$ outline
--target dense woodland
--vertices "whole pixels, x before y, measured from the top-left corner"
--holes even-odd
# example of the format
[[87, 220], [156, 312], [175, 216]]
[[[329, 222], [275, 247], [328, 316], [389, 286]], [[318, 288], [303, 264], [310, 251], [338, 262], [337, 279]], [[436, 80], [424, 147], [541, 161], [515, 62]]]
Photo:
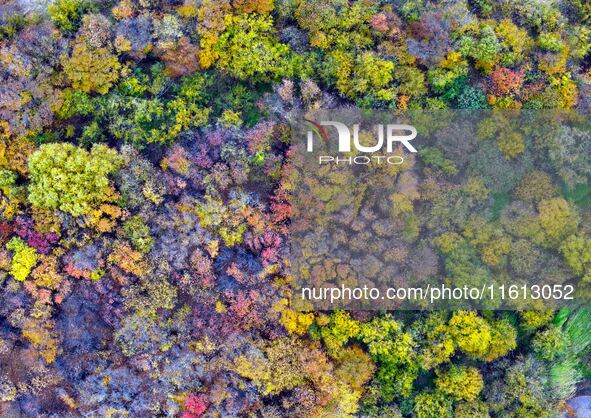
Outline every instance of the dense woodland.
[[[356, 0], [200, 0], [175, 1], [11, 0], [0, 3], [0, 417], [294, 417], [539, 418], [561, 416], [569, 410], [564, 401], [585, 390], [590, 373], [591, 310], [433, 311], [299, 311], [294, 308], [286, 251], [290, 236], [293, 140], [287, 115], [345, 106], [399, 112], [422, 110], [589, 110], [591, 103], [591, 4], [585, 0]], [[398, 189], [388, 200], [393, 229], [400, 238], [389, 254], [397, 264], [427, 276], [485, 280], [503, 274], [507, 280], [547, 273], [563, 281], [574, 278], [587, 285], [591, 282], [591, 148], [588, 130], [571, 130], [548, 138], [523, 135], [492, 123], [475, 137], [484, 154], [470, 156], [495, 160], [490, 171], [450, 181], [467, 157], [448, 143], [423, 147], [416, 158], [419, 184], [400, 172], [388, 173]], [[413, 266], [418, 251], [423, 264]]]

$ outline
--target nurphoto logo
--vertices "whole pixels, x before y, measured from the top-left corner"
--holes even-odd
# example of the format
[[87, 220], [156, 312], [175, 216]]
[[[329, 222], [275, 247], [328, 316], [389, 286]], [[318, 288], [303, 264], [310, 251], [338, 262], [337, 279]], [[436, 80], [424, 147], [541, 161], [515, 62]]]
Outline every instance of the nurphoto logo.
[[[394, 146], [401, 143], [410, 153], [417, 153], [416, 148], [409, 142], [417, 136], [417, 129], [413, 126], [405, 124], [376, 124], [372, 132], [377, 139], [374, 145], [365, 145], [360, 142], [360, 124], [352, 124], [352, 130], [344, 123], [337, 121], [324, 121], [316, 122], [305, 118], [305, 121], [312, 125], [312, 129], [307, 131], [307, 152], [314, 152], [314, 138], [325, 141], [330, 147], [330, 138], [325, 127], [332, 127], [331, 132], [336, 130], [338, 138], [338, 153], [350, 153], [352, 149], [352, 143], [355, 150], [361, 153], [372, 154], [370, 155], [343, 156], [335, 155], [319, 155], [319, 164], [333, 163], [338, 164], [350, 164], [366, 165], [372, 163], [380, 164], [384, 163], [397, 165], [404, 163], [404, 157], [391, 154], [400, 148]], [[375, 155], [375, 153], [383, 150], [385, 143], [386, 155]]]

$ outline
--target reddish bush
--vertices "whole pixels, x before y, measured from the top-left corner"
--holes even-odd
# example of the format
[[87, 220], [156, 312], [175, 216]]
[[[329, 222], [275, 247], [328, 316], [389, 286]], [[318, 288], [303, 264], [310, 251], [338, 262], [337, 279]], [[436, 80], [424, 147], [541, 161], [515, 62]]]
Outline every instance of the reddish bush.
[[184, 404], [185, 410], [183, 413], [182, 418], [197, 418], [202, 417], [204, 412], [207, 410], [207, 406], [204, 395], [190, 394], [185, 400]]
[[2, 245], [7, 242], [9, 237], [12, 235], [13, 231], [13, 226], [7, 223], [0, 223], [0, 244]]
[[517, 93], [523, 83], [525, 74], [523, 69], [518, 70], [518, 71], [500, 67], [491, 72], [492, 89], [495, 94], [502, 95]]
[[35, 231], [33, 225], [33, 220], [18, 216], [14, 226], [14, 232], [20, 237], [27, 242], [28, 245], [34, 248], [43, 254], [47, 254], [50, 250], [52, 245], [58, 242], [59, 236], [54, 233], [50, 233], [43, 235]]

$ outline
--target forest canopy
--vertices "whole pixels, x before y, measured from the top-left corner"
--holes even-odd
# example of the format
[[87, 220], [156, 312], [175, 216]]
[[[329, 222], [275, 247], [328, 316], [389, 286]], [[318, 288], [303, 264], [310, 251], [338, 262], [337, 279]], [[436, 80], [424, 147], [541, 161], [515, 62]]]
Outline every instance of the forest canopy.
[[[293, 116], [342, 107], [404, 115], [414, 111], [533, 112], [544, 115], [586, 115], [591, 104], [591, 8], [585, 0], [259, 0], [104, 0], [6, 1], [0, 4], [0, 411], [1, 417], [154, 416], [191, 418], [229, 416], [294, 417], [555, 417], [579, 407], [590, 375], [591, 310], [525, 308], [517, 303], [508, 310], [296, 310], [287, 253], [297, 209], [291, 199], [298, 179], [292, 163], [296, 156], [290, 122]], [[492, 117], [465, 139], [471, 152], [464, 152], [451, 132], [438, 124], [424, 126], [441, 132], [441, 141], [420, 148], [405, 166], [384, 171], [378, 179], [395, 187], [389, 195], [373, 197], [388, 222], [377, 222], [371, 208], [345, 206], [338, 196], [360, 200], [365, 186], [323, 166], [310, 175], [319, 197], [306, 202], [309, 216], [341, 211], [358, 236], [349, 244], [373, 251], [383, 238], [397, 237], [379, 252], [397, 271], [388, 280], [406, 274], [425, 279], [463, 283], [518, 282], [539, 276], [562, 284], [577, 279], [586, 293], [591, 277], [591, 158], [589, 133], [549, 116], [542, 128], [553, 128], [549, 137], [534, 126], [518, 129], [505, 119]], [[322, 282], [357, 266], [310, 258], [310, 275]], [[372, 280], [379, 270], [376, 259], [359, 260]]]

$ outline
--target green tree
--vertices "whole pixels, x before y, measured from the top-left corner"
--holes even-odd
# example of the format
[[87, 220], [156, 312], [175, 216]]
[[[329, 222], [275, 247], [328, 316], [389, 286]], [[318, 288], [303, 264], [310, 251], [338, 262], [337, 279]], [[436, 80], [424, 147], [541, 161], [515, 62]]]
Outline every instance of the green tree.
[[356, 337], [359, 334], [360, 328], [359, 322], [351, 318], [348, 312], [339, 310], [334, 312], [331, 316], [327, 325], [321, 328], [320, 334], [329, 353], [336, 354], [338, 350], [352, 338]]
[[438, 371], [435, 383], [437, 389], [453, 398], [458, 400], [473, 401], [478, 397], [484, 386], [484, 382], [482, 377], [477, 369], [473, 367], [461, 366], [453, 365], [442, 371]]
[[28, 246], [21, 238], [13, 237], [6, 245], [7, 249], [13, 252], [13, 256], [10, 267], [10, 272], [16, 280], [23, 281], [27, 278], [32, 269], [37, 264], [37, 251], [33, 248]]
[[396, 91], [391, 84], [394, 78], [394, 63], [390, 61], [381, 59], [374, 52], [365, 52], [356, 56], [354, 53], [337, 50], [331, 53], [327, 62], [330, 69], [331, 77], [336, 79], [336, 87], [342, 95], [346, 96], [353, 99], [360, 99], [365, 97], [371, 100], [386, 101], [392, 101], [395, 97]]
[[454, 411], [454, 418], [490, 418], [489, 409], [488, 405], [485, 402], [476, 400], [477, 401], [465, 402], [461, 402], [456, 405]]
[[554, 317], [554, 312], [550, 310], [529, 310], [527, 311], [523, 311], [519, 313], [521, 318], [520, 324], [523, 329], [528, 332], [534, 331], [542, 327], [550, 322]]
[[400, 13], [407, 21], [411, 22], [415, 22], [419, 20], [422, 13], [425, 7], [423, 0], [405, 0], [400, 7]]
[[576, 231], [578, 224], [578, 218], [576, 210], [563, 198], [555, 198], [541, 201], [538, 206], [539, 212], [539, 222], [545, 234], [544, 243], [551, 247], [557, 247], [570, 235]]
[[418, 394], [415, 398], [414, 413], [416, 418], [452, 418], [452, 401], [441, 392], [436, 391], [434, 392], [423, 392]]
[[483, 25], [478, 33], [474, 37], [468, 36], [463, 37], [460, 41], [461, 47], [461, 52], [466, 56], [468, 56], [474, 59], [476, 68], [480, 69], [484, 72], [487, 73], [491, 72], [495, 64], [499, 58], [498, 54], [501, 49], [501, 45], [493, 28], [487, 25]]
[[126, 221], [123, 227], [125, 234], [135, 249], [145, 254], [151, 251], [154, 244], [154, 238], [151, 236], [149, 227], [144, 221], [141, 216], [137, 215]]
[[[428, 320], [427, 325], [428, 329], [425, 334], [426, 339], [421, 356], [422, 367], [426, 369], [430, 369], [449, 360], [455, 350], [455, 344], [453, 338], [450, 333], [448, 326], [443, 323], [443, 320], [439, 321], [432, 321]], [[432, 324], [431, 322], [436, 322]]]
[[560, 250], [566, 262], [572, 270], [577, 276], [582, 276], [589, 273], [591, 266], [591, 241], [580, 236], [572, 235], [561, 245]]
[[449, 321], [450, 331], [458, 347], [465, 353], [473, 357], [479, 358], [487, 353], [491, 342], [491, 332], [490, 325], [474, 311], [457, 311]]
[[434, 147], [421, 147], [419, 154], [424, 163], [428, 165], [436, 168], [441, 170], [444, 174], [451, 175], [455, 175], [458, 171], [458, 170], [455, 164], [452, 160], [446, 158], [442, 151], [438, 148]]
[[374, 317], [371, 321], [361, 324], [360, 337], [363, 342], [368, 345], [368, 350], [370, 354], [376, 358], [381, 358], [388, 357], [395, 358], [400, 361], [404, 359], [409, 358], [413, 355], [412, 346], [413, 348], [412, 337], [407, 333], [402, 333], [402, 326], [389, 315]]
[[409, 332], [403, 332], [401, 325], [389, 315], [375, 317], [370, 321], [362, 324], [358, 337], [368, 346], [368, 351], [372, 357], [378, 364], [377, 380], [382, 384], [382, 395], [387, 401], [399, 396], [409, 396], [412, 390], [413, 381], [418, 377], [419, 368], [414, 349], [415, 343], [412, 336]]
[[509, 352], [517, 347], [517, 332], [515, 328], [508, 320], [503, 319], [489, 322], [491, 330], [491, 339], [488, 350], [481, 358], [486, 361], [492, 361], [500, 357], [507, 355]]
[[223, 71], [239, 79], [269, 80], [279, 78], [287, 74], [289, 69], [289, 62], [288, 57], [289, 47], [281, 43], [275, 38], [272, 18], [268, 16], [248, 15], [244, 14], [236, 16], [229, 15], [225, 17], [226, 30], [220, 36], [214, 48], [215, 53], [219, 56], [217, 66]]
[[[182, 78], [180, 83], [170, 85], [170, 79], [163, 73], [161, 65], [153, 65], [148, 74], [138, 70], [107, 95], [95, 98], [97, 109], [93, 114], [98, 128], [104, 128], [112, 136], [141, 148], [151, 143], [166, 144], [173, 142], [185, 131], [206, 124], [211, 110], [204, 105], [210, 101], [206, 91], [211, 82], [210, 77], [200, 71]], [[101, 137], [100, 133], [92, 131], [93, 137]]]
[[491, 403], [491, 408], [495, 412], [503, 412], [509, 416], [528, 418], [549, 418], [558, 415], [554, 409], [551, 392], [551, 387], [548, 383], [548, 373], [546, 367], [541, 363], [530, 356], [523, 358], [518, 358], [513, 364], [505, 365], [506, 369], [502, 378], [502, 392], [498, 403]]
[[499, 135], [497, 141], [498, 148], [501, 150], [508, 160], [516, 157], [525, 151], [525, 144], [522, 135], [518, 132], [503, 130]]
[[59, 209], [77, 217], [85, 214], [102, 203], [113, 199], [115, 192], [110, 183], [108, 176], [117, 171], [121, 164], [121, 160], [116, 151], [105, 146], [95, 144], [90, 152], [68, 143], [43, 144], [29, 159], [28, 165], [30, 173], [29, 200], [34, 206], [50, 209]]
[[533, 170], [524, 176], [519, 185], [515, 188], [514, 193], [515, 198], [529, 202], [540, 202], [541, 200], [550, 199], [557, 195], [557, 190], [550, 176], [546, 172], [539, 170]]
[[427, 76], [429, 83], [434, 92], [439, 93], [443, 93], [452, 87], [458, 81], [465, 82], [468, 71], [468, 63], [459, 52], [454, 51], [448, 54], [446, 58], [439, 63], [439, 66], [430, 68], [428, 71]]
[[550, 326], [550, 327], [542, 331], [537, 332], [531, 342], [533, 351], [537, 354], [539, 358], [549, 361], [553, 361], [562, 354], [565, 348], [565, 341], [566, 339], [563, 334], [561, 328], [554, 326]]
[[482, 261], [486, 264], [492, 266], [496, 266], [501, 264], [505, 260], [505, 256], [510, 252], [511, 246], [511, 238], [505, 234], [497, 225], [491, 223], [487, 223], [485, 219], [479, 216], [473, 216], [467, 223], [464, 228], [464, 236], [469, 239], [470, 243], [480, 251]]
[[56, 26], [65, 31], [75, 31], [79, 25], [82, 15], [90, 8], [90, 2], [86, 0], [57, 0], [48, 6], [48, 12], [51, 19]]
[[378, 11], [376, 2], [361, 0], [346, 2], [339, 0], [306, 0], [298, 2], [293, 14], [300, 27], [308, 32], [310, 45], [315, 48], [326, 50], [333, 49], [345, 50], [362, 49], [371, 45], [373, 41], [369, 24], [372, 16]]
[[456, 107], [460, 109], [476, 110], [479, 109], [487, 109], [490, 107], [486, 99], [484, 92], [477, 88], [467, 85], [466, 85], [458, 96], [456, 100]]
[[63, 93], [61, 105], [56, 114], [62, 119], [68, 119], [77, 115], [89, 115], [94, 109], [94, 105], [89, 95], [81, 91], [72, 89], [66, 89]]
[[64, 72], [74, 88], [82, 91], [86, 93], [95, 92], [102, 94], [106, 94], [114, 83], [119, 79], [121, 65], [118, 60], [117, 56], [112, 53], [108, 48], [102, 47], [95, 48], [91, 47], [84, 41], [77, 41], [73, 47], [70, 57], [64, 55], [62, 58], [62, 64]]

